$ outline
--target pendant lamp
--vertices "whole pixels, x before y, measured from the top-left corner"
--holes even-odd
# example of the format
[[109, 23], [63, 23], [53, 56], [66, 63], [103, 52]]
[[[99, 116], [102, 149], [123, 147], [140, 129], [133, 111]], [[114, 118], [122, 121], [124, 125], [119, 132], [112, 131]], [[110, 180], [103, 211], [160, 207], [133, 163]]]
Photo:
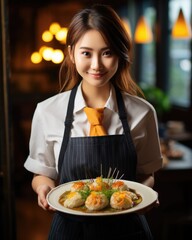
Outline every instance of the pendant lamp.
[[189, 25], [185, 19], [182, 9], [180, 9], [177, 20], [176, 21], [172, 29], [172, 30], [171, 34], [172, 38], [177, 39], [181, 39], [190, 38], [191, 36], [191, 30]]
[[153, 36], [152, 31], [150, 27], [147, 22], [147, 21], [144, 16], [141, 16], [138, 21], [137, 23], [134, 37], [134, 41], [137, 43], [143, 44], [148, 43], [149, 43], [153, 40]]

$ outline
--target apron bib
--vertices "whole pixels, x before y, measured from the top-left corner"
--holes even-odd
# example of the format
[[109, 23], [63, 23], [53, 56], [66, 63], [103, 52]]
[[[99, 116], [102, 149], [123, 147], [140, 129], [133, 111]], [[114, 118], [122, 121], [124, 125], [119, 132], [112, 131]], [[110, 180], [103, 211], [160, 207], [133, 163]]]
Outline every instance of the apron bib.
[[[118, 169], [118, 178], [122, 175], [124, 180], [136, 181], [136, 171], [137, 157], [127, 120], [124, 103], [122, 96], [119, 89], [115, 87], [119, 116], [123, 125], [124, 133], [123, 135], [114, 135], [94, 137], [77, 137], [71, 138], [70, 134], [73, 118], [73, 112], [75, 96], [78, 86], [76, 86], [72, 89], [69, 101], [67, 115], [65, 121], [65, 130], [59, 158], [59, 163], [58, 167], [60, 178], [60, 184], [81, 179], [86, 179], [95, 178], [99, 176], [107, 177], [110, 168], [113, 170]], [[56, 212], [53, 219], [49, 236], [49, 240], [103, 240], [114, 239], [123, 240], [130, 239], [139, 240], [152, 239], [152, 237], [147, 223], [144, 216], [138, 215], [134, 213], [119, 216], [95, 217], [79, 217], [59, 212]]]

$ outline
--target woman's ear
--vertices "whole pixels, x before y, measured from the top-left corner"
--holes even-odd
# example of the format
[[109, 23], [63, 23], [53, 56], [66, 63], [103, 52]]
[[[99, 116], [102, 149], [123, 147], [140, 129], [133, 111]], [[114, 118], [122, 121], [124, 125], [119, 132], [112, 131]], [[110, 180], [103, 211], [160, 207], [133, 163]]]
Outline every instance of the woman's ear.
[[73, 63], [75, 63], [74, 59], [74, 55], [71, 47], [69, 44], [68, 49], [68, 53], [70, 58]]

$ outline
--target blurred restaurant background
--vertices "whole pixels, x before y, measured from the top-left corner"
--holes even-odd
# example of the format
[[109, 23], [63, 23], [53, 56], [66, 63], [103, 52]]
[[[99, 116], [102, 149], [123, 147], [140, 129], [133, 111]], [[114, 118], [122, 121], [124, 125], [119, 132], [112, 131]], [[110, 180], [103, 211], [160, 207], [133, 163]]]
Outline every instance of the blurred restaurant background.
[[120, 16], [133, 42], [134, 56], [132, 70], [133, 76], [144, 92], [147, 100], [153, 104], [158, 114], [159, 132], [163, 156], [163, 168], [156, 175], [156, 181], [154, 189], [159, 193], [160, 206], [147, 213], [147, 217], [155, 240], [178, 239], [187, 239], [187, 236], [192, 236], [191, 230], [192, 226], [192, 97], [192, 71], [191, 67], [192, 57], [192, 0], [111, 0], [95, 1], [83, 0], [79, 1], [73, 0], [1, 0], [0, 57], [0, 213], [1, 239], [10, 240], [16, 239], [21, 240], [46, 240], [52, 216], [37, 206], [37, 198], [31, 187], [32, 174], [26, 171], [23, 166], [29, 152], [28, 147], [32, 116], [37, 103], [59, 92], [59, 71], [60, 65], [64, 58], [65, 41], [67, 32], [67, 28], [73, 16], [77, 11], [94, 3], [110, 4]]

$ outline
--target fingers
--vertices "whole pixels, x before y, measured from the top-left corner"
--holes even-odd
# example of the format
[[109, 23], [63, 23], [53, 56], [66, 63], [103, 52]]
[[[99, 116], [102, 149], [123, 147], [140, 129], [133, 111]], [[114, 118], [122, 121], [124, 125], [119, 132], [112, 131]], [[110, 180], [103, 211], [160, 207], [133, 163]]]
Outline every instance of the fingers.
[[45, 198], [40, 196], [39, 194], [38, 197], [38, 205], [44, 209], [45, 210], [47, 210], [49, 206]]
[[156, 192], [157, 194], [157, 199], [154, 206], [157, 207], [159, 207], [160, 203], [158, 197], [158, 192]]
[[158, 192], [156, 192], [157, 196], [157, 198], [155, 202], [146, 207], [142, 209], [137, 212], [139, 214], [144, 214], [148, 212], [154, 208], [155, 206], [155, 208], [159, 207], [160, 203], [158, 197]]
[[37, 190], [38, 198], [38, 205], [45, 210], [49, 210], [53, 211], [54, 209], [51, 207], [49, 205], [46, 199], [46, 197], [48, 193], [51, 189], [52, 188], [46, 185], [40, 185]]

